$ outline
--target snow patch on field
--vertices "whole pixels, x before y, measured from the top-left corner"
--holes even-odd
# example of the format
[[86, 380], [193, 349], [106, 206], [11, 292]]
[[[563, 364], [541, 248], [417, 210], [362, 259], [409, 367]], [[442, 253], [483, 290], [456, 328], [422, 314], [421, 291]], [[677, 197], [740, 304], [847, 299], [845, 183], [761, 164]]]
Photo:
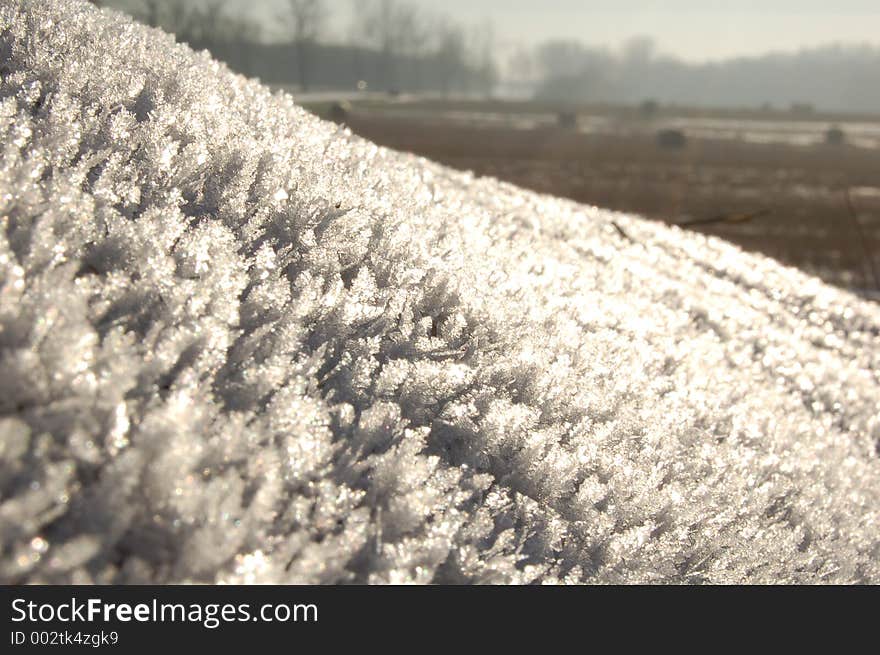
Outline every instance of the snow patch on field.
[[5, 0], [0, 7], [0, 517], [0, 579], [6, 582], [880, 582], [880, 311], [877, 306], [719, 241], [473, 177], [370, 144], [299, 109], [288, 95], [275, 95], [161, 34], [76, 0]]

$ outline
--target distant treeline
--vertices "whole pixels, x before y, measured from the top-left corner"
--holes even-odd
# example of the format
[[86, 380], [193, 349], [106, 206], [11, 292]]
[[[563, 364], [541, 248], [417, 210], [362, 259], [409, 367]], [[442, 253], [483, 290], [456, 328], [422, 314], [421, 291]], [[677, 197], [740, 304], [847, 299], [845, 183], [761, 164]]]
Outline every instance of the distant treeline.
[[535, 50], [533, 63], [537, 80], [536, 95], [545, 100], [571, 102], [614, 102], [634, 104], [650, 98], [658, 102], [701, 106], [794, 108], [807, 111], [814, 106], [821, 109], [866, 112], [880, 111], [880, 49], [867, 46], [830, 46], [786, 54], [774, 54], [702, 64], [689, 64], [674, 58], [657, 54], [650, 39], [632, 40], [621, 52], [591, 48], [572, 42], [549, 42]]
[[[464, 26], [442, 15], [430, 14], [403, 0], [352, 0], [356, 9], [346, 37], [340, 37], [329, 30], [331, 0], [284, 0], [271, 4], [279, 9], [274, 22], [261, 22], [256, 11], [234, 13], [226, 0], [91, 0], [96, 4], [124, 9], [148, 24], [161, 27], [196, 48], [206, 49], [238, 71], [272, 84], [293, 86], [303, 90], [352, 90], [359, 88], [382, 91], [491, 94], [498, 84], [497, 50], [491, 25]], [[550, 41], [533, 48], [521, 49], [508, 61], [505, 88], [516, 89], [519, 96], [532, 91], [537, 99], [557, 103], [655, 103], [717, 107], [761, 107], [880, 112], [880, 49], [867, 46], [830, 46], [786, 54], [775, 54], [694, 65], [658, 52], [650, 38], [635, 38], [619, 50], [591, 47], [576, 41]]]
[[237, 71], [273, 84], [296, 86], [303, 90], [343, 90], [366, 89], [395, 92], [423, 92], [489, 94], [497, 82], [491, 27], [466, 28], [442, 16], [425, 15], [403, 0], [361, 0], [348, 39], [342, 44], [327, 42], [324, 27], [328, 14], [324, 0], [287, 0], [282, 4], [272, 33], [266, 39], [265, 28], [252, 15], [231, 13], [225, 0], [91, 0], [96, 4], [125, 10], [147, 24], [160, 27], [197, 49], [205, 49]]
[[480, 70], [466, 66], [449, 67], [429, 58], [398, 56], [388, 58], [379, 52], [362, 47], [314, 43], [299, 46], [295, 44], [243, 42], [230, 41], [215, 43], [192, 43], [193, 47], [209, 49], [216, 58], [227, 63], [232, 69], [270, 84], [302, 86], [299, 71], [301, 56], [306, 58], [308, 70], [308, 88], [314, 90], [328, 89], [353, 90], [364, 83], [367, 89], [382, 91], [460, 93], [488, 93], [493, 83]]

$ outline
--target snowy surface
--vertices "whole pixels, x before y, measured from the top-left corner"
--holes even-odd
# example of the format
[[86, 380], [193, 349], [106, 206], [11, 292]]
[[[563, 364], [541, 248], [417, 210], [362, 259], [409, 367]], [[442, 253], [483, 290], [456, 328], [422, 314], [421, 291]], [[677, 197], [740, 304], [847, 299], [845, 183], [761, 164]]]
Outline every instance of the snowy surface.
[[880, 582], [880, 309], [724, 242], [479, 179], [378, 147], [303, 112], [288, 95], [274, 95], [159, 33], [77, 0], [1, 0], [0, 16], [0, 580], [7, 582]]

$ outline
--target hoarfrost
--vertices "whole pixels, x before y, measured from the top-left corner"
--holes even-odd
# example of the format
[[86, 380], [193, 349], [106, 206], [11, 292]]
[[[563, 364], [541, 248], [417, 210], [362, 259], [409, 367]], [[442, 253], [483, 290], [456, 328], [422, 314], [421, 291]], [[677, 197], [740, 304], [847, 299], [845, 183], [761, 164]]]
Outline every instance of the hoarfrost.
[[0, 221], [0, 579], [7, 582], [880, 582], [880, 309], [724, 242], [481, 179], [375, 146], [302, 111], [288, 95], [275, 95], [161, 34], [76, 0], [4, 0], [0, 5]]

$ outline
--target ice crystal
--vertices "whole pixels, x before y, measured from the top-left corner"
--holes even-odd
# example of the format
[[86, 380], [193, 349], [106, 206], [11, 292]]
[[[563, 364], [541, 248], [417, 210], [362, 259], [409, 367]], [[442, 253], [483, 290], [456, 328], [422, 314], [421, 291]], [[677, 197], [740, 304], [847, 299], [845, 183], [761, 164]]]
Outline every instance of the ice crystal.
[[717, 240], [477, 178], [370, 144], [299, 109], [289, 95], [271, 93], [163, 34], [77, 0], [4, 0], [0, 5], [0, 505], [0, 579], [9, 582], [880, 582], [880, 311], [877, 306]]

